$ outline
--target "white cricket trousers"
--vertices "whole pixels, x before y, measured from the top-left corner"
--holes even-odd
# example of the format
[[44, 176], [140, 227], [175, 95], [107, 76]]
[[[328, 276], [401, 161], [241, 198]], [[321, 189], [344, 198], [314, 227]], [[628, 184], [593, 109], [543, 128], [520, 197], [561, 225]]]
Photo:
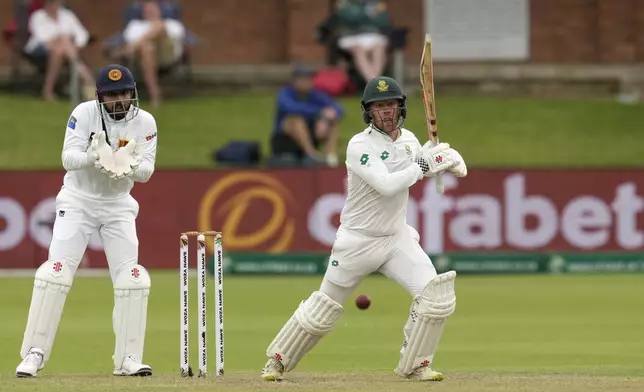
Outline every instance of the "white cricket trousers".
[[409, 225], [405, 225], [397, 234], [389, 236], [371, 237], [340, 227], [337, 234], [330, 257], [329, 262], [320, 290], [342, 305], [366, 276], [377, 271], [398, 283], [413, 297], [419, 295], [431, 279], [438, 275], [429, 257], [419, 244], [419, 233]]
[[75, 273], [87, 248], [91, 234], [97, 230], [103, 245], [111, 276], [113, 281], [120, 271], [138, 263], [138, 241], [135, 222], [139, 209], [138, 202], [130, 195], [114, 200], [104, 200], [92, 199], [79, 195], [68, 189], [64, 188], [56, 196], [56, 215], [49, 252], [49, 260], [65, 260]]

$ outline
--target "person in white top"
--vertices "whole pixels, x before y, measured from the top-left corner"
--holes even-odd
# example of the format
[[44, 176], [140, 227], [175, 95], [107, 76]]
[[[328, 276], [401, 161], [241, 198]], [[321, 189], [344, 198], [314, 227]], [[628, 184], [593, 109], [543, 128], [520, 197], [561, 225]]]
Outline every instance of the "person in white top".
[[158, 66], [169, 66], [178, 60], [183, 52], [183, 41], [185, 34], [185, 28], [180, 21], [168, 18], [164, 19], [160, 6], [156, 0], [143, 0], [142, 5], [142, 19], [137, 19], [130, 21], [123, 32], [123, 36], [126, 43], [125, 47], [114, 54], [118, 56], [130, 56], [139, 55], [144, 78], [150, 94], [150, 104], [155, 107], [161, 104], [161, 92], [158, 84], [157, 71]]
[[420, 180], [447, 171], [458, 177], [467, 176], [467, 168], [461, 155], [444, 142], [436, 146], [429, 142], [422, 146], [413, 133], [402, 127], [407, 114], [406, 98], [397, 82], [389, 77], [377, 77], [367, 82], [362, 99], [363, 120], [370, 126], [351, 138], [347, 148], [346, 163], [348, 174], [347, 200], [340, 218], [340, 224], [331, 253], [327, 270], [319, 289], [303, 302], [270, 344], [266, 352], [268, 360], [261, 373], [263, 379], [270, 381], [282, 380], [284, 372], [293, 370], [302, 357], [316, 345], [338, 322], [343, 312], [343, 304], [366, 276], [377, 271], [401, 285], [413, 298], [408, 320], [404, 328], [404, 341], [395, 373], [401, 377], [425, 381], [441, 381], [444, 375], [431, 369], [435, 351], [440, 339], [445, 321], [455, 311], [454, 271], [438, 274], [430, 259], [420, 245], [418, 232], [406, 223], [409, 188]]
[[25, 46], [25, 52], [35, 54], [39, 52], [46, 53], [48, 62], [42, 94], [46, 100], [56, 100], [54, 89], [64, 61], [75, 62], [80, 76], [83, 82], [85, 96], [89, 99], [93, 96], [94, 84], [94, 79], [90, 70], [79, 57], [79, 50], [85, 47], [88, 43], [90, 36], [88, 32], [73, 12], [63, 7], [62, 0], [45, 0], [44, 7], [34, 12], [30, 17], [28, 25], [30, 36]]
[[114, 290], [113, 326], [115, 335], [114, 362], [114, 375], [152, 375], [151, 367], [142, 363], [148, 300], [151, 283], [149, 274], [138, 260], [138, 241], [135, 222], [140, 206], [130, 193], [135, 182], [146, 183], [154, 172], [157, 144], [157, 128], [155, 119], [151, 114], [139, 108], [136, 85], [130, 70], [120, 65], [109, 65], [100, 71], [96, 86], [97, 99], [79, 104], [73, 111], [67, 124], [62, 153], [62, 164], [66, 171], [61, 189], [56, 198], [56, 214], [48, 258], [36, 271], [32, 298], [21, 350], [22, 361], [16, 369], [17, 377], [34, 377], [49, 359], [67, 295], [70, 290], [78, 267], [92, 233], [97, 231], [104, 247]]

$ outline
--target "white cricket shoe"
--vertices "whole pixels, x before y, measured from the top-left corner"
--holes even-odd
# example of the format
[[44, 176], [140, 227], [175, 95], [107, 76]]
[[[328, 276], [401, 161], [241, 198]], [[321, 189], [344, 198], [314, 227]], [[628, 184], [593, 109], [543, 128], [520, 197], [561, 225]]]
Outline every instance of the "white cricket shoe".
[[44, 366], [44, 351], [36, 348], [31, 348], [22, 361], [16, 369], [16, 377], [34, 377]]
[[261, 375], [264, 380], [269, 381], [280, 381], [283, 379], [284, 367], [281, 362], [274, 358], [270, 358], [262, 370]]
[[395, 370], [396, 375], [409, 379], [413, 379], [421, 381], [441, 381], [445, 378], [442, 373], [434, 371], [434, 370], [427, 366], [416, 368], [410, 375], [406, 376], [398, 372], [398, 370]]
[[140, 363], [135, 357], [130, 355], [125, 358], [120, 368], [114, 369], [113, 375], [118, 376], [141, 376], [143, 377], [152, 375], [152, 370], [150, 366]]

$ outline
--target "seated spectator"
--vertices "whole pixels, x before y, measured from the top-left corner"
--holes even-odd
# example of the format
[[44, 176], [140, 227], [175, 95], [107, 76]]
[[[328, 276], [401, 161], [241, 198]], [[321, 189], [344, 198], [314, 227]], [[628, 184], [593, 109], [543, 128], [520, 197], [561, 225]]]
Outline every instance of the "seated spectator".
[[366, 81], [382, 75], [386, 67], [388, 38], [381, 32], [390, 26], [390, 21], [384, 0], [337, 0], [335, 14], [336, 22], [336, 33], [338, 37], [338, 46], [342, 49], [351, 53], [358, 71]]
[[[313, 87], [313, 79], [314, 71], [306, 66], [300, 65], [293, 70], [291, 83], [281, 89], [277, 97], [277, 110], [271, 142], [273, 155], [280, 157], [291, 157], [302, 163], [326, 163], [331, 166], [337, 166], [338, 160], [336, 152], [339, 134], [338, 124], [343, 114], [342, 108], [338, 103], [325, 93]], [[322, 152], [317, 150], [321, 148]]]
[[79, 56], [79, 50], [87, 45], [90, 37], [88, 32], [77, 18], [73, 12], [63, 7], [62, 0], [45, 0], [42, 8], [32, 13], [29, 19], [29, 29], [30, 37], [25, 46], [25, 52], [32, 55], [42, 55], [47, 56], [48, 62], [42, 94], [46, 100], [56, 100], [54, 89], [64, 60], [75, 62], [84, 86], [84, 94], [87, 99], [93, 99], [95, 86], [94, 79], [90, 70], [82, 61]]
[[138, 54], [140, 59], [140, 64], [145, 82], [150, 95], [150, 104], [155, 107], [161, 104], [161, 94], [158, 82], [157, 70], [159, 66], [168, 66], [174, 63], [181, 57], [183, 50], [183, 39], [185, 35], [185, 28], [180, 21], [173, 19], [163, 19], [160, 6], [156, 0], [144, 0], [142, 4], [142, 19], [136, 19], [129, 22], [123, 33], [126, 45], [117, 55], [133, 57]]

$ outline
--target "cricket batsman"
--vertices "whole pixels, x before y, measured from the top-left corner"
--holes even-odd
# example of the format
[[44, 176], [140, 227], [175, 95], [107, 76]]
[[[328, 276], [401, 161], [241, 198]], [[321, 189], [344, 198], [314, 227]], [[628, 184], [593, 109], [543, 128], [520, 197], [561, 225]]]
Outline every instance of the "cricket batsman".
[[283, 373], [293, 370], [301, 359], [337, 324], [343, 312], [343, 304], [366, 276], [378, 271], [404, 287], [413, 298], [408, 319], [404, 327], [404, 340], [395, 372], [400, 377], [425, 381], [440, 381], [444, 376], [431, 368], [446, 319], [455, 311], [454, 270], [438, 275], [431, 261], [420, 245], [418, 232], [406, 223], [409, 188], [422, 179], [448, 171], [459, 177], [467, 176], [466, 164], [460, 154], [444, 142], [435, 146], [429, 142], [422, 147], [413, 133], [402, 127], [407, 114], [406, 96], [397, 82], [389, 77], [378, 77], [369, 81], [365, 87], [361, 103], [364, 122], [369, 125], [365, 130], [353, 136], [347, 146], [348, 196], [340, 220], [340, 224], [331, 253], [327, 270], [319, 289], [302, 302], [269, 346], [266, 353], [269, 359], [262, 371], [264, 380], [277, 381], [283, 379]]
[[79, 104], [68, 119], [62, 152], [62, 164], [66, 171], [61, 189], [56, 198], [56, 216], [47, 260], [36, 271], [32, 297], [20, 354], [23, 360], [16, 369], [16, 377], [33, 377], [42, 369], [49, 358], [66, 299], [92, 232], [97, 229], [104, 247], [114, 290], [113, 327], [115, 336], [114, 361], [114, 376], [148, 376], [152, 374], [151, 367], [142, 363], [149, 291], [151, 285], [150, 276], [138, 259], [138, 241], [135, 222], [139, 209], [138, 202], [129, 194], [135, 182], [147, 182], [154, 172], [157, 142], [157, 126], [153, 116], [140, 108], [135, 81], [131, 71], [121, 65], [109, 65], [100, 71], [96, 84], [96, 99]]

